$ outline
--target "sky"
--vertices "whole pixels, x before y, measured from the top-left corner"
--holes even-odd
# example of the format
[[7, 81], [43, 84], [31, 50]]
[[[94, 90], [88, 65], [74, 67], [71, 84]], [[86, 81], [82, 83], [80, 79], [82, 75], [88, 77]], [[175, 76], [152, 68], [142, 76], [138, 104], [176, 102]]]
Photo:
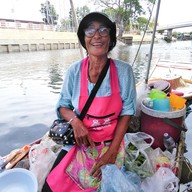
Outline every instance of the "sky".
[[[47, 1], [45, 0], [7, 0], [3, 2], [0, 7], [0, 18], [6, 18], [23, 20], [40, 21], [42, 21], [42, 17], [40, 11], [39, 11], [41, 7], [41, 3], [45, 3]], [[65, 17], [69, 15], [70, 1], [68, 0], [49, 0], [51, 4], [53, 4], [56, 9], [57, 13], [62, 17]], [[74, 5], [75, 7], [80, 6], [87, 5], [90, 0], [73, 0]]]
[[[45, 0], [5, 0], [2, 5], [1, 3], [0, 10], [0, 18], [8, 18], [25, 20], [38, 21], [42, 21], [42, 17], [40, 11], [40, 5], [41, 3], [45, 3]], [[161, 0], [160, 10], [158, 20], [158, 22], [160, 26], [165, 25], [176, 23], [191, 21], [192, 21], [192, 10], [191, 12], [192, 4], [192, 0]], [[68, 15], [68, 11], [70, 7], [70, 1], [68, 0], [49, 0], [55, 7], [57, 11], [57, 12], [61, 17], [65, 17]], [[93, 5], [90, 4], [91, 0], [73, 0], [74, 6], [76, 7], [86, 5], [91, 8], [92, 12], [93, 10]], [[187, 31], [187, 28], [183, 28], [183, 30], [186, 29]]]
[[192, 6], [192, 0], [161, 0], [159, 16], [158, 21], [161, 24], [167, 24], [179, 22], [183, 22], [192, 21], [192, 10], [191, 12]]

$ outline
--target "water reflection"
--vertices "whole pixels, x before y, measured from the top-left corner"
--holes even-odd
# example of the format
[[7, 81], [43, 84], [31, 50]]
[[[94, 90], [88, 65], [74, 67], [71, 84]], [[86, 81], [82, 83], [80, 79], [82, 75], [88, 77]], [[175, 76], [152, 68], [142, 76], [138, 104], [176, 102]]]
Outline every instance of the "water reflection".
[[60, 73], [62, 72], [61, 71], [58, 64], [54, 64], [56, 65], [51, 65], [51, 67], [49, 69], [49, 75], [50, 81], [48, 82], [48, 86], [52, 88], [52, 91], [50, 92], [57, 93], [55, 94], [59, 93], [61, 85], [63, 80], [62, 76], [64, 75]]
[[[0, 155], [5, 155], [16, 147], [20, 147], [42, 136], [48, 129], [54, 119], [56, 118], [55, 113], [55, 105], [57, 101], [65, 73], [70, 64], [81, 58], [79, 49], [72, 49], [70, 50], [58, 50], [48, 51], [1, 54], [0, 65], [0, 99], [1, 103], [0, 110]], [[167, 44], [163, 43], [154, 45], [154, 52], [152, 64], [156, 62], [159, 58], [164, 59], [168, 59], [181, 61], [183, 60], [192, 62], [191, 41], [186, 42], [180, 42]], [[137, 82], [145, 78], [148, 60], [148, 56], [150, 45], [145, 43], [141, 48], [133, 68], [136, 79]], [[111, 55], [113, 58], [117, 58], [126, 61], [132, 65], [139, 45], [126, 46], [128, 45], [119, 45], [112, 51]]]
[[[144, 45], [144, 47], [142, 47], [138, 54], [137, 54], [138, 46], [138, 45], [127, 46], [125, 45], [120, 45], [122, 46], [118, 46], [115, 50], [115, 57], [122, 60], [126, 61], [130, 64], [132, 65], [134, 73], [136, 79], [136, 83], [145, 77], [147, 63], [147, 59], [148, 59], [146, 55], [147, 55], [150, 45]], [[137, 56], [136, 60], [135, 60], [136, 54], [138, 55]], [[135, 63], [134, 62], [134, 61], [137, 61]]]

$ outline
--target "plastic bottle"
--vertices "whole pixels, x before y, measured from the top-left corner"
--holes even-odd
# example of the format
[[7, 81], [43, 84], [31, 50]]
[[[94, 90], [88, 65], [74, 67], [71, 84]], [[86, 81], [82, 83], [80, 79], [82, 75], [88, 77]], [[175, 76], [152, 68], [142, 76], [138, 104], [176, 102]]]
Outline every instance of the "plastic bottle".
[[147, 107], [152, 109], [153, 107], [153, 100], [149, 98], [145, 98], [143, 101], [143, 104]]
[[176, 144], [174, 140], [168, 133], [164, 133], [164, 135], [163, 139], [164, 145], [167, 150], [172, 153], [174, 150], [175, 147], [176, 149]]

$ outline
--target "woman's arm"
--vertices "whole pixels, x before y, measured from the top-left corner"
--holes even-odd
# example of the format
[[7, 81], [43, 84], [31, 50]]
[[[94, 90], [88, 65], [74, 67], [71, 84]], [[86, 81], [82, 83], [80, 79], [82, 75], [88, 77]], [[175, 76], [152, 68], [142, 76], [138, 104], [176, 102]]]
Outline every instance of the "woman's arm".
[[95, 146], [94, 143], [89, 134], [89, 132], [87, 128], [83, 123], [77, 116], [75, 113], [75, 112], [68, 108], [64, 107], [60, 107], [59, 110], [60, 115], [67, 121], [72, 125], [74, 131], [74, 135], [78, 146], [84, 145], [86, 146], [90, 146], [94, 147]]

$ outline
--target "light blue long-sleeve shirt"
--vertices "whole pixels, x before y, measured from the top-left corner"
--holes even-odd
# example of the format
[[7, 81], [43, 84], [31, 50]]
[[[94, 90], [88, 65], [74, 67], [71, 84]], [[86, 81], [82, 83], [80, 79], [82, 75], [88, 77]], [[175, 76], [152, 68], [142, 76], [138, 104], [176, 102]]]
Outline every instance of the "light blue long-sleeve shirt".
[[[80, 92], [80, 84], [81, 66], [82, 60], [76, 62], [71, 65], [66, 73], [65, 77], [58, 102], [56, 106], [56, 110], [58, 118], [61, 118], [60, 113], [59, 115], [58, 108], [61, 107], [67, 107], [71, 109], [75, 108], [74, 109], [77, 114], [79, 114], [78, 108], [78, 104]], [[123, 104], [123, 107], [120, 116], [127, 115], [134, 115], [136, 110], [136, 95], [135, 80], [133, 74], [132, 68], [128, 63], [118, 60], [114, 60], [114, 61], [118, 75], [119, 84], [120, 88], [120, 92]], [[103, 96], [108, 96], [111, 94], [110, 79], [110, 72], [109, 69], [101, 85], [101, 86], [97, 92], [96, 97]], [[88, 83], [88, 87], [89, 95], [94, 85], [94, 84], [90, 82]]]

